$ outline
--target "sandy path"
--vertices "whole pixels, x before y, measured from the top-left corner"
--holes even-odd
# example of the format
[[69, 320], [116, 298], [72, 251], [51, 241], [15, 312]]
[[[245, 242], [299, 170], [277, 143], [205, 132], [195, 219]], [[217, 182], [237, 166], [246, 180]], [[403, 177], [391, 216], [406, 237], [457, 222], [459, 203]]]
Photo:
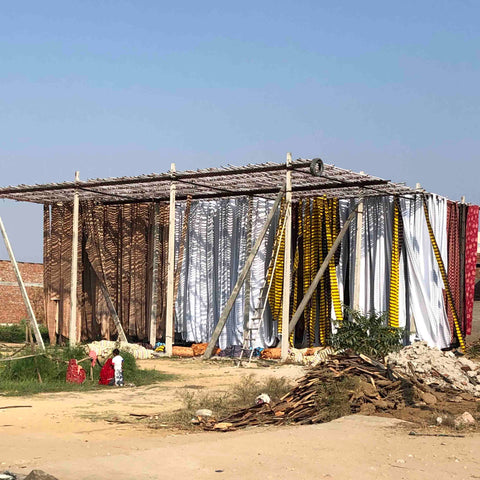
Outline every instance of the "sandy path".
[[219, 391], [239, 382], [243, 375], [299, 377], [303, 369], [294, 366], [242, 369], [223, 364], [218, 365], [192, 361], [159, 360], [146, 362], [147, 366], [171, 373], [181, 374], [181, 378], [154, 386], [128, 389], [112, 389], [99, 392], [48, 394], [28, 398], [0, 397], [0, 405], [33, 405], [29, 408], [0, 410], [0, 469], [26, 473], [33, 468], [40, 468], [53, 474], [62, 480], [114, 479], [119, 480], [134, 478], [193, 479], [219, 478], [240, 479], [304, 479], [323, 478], [346, 479], [480, 479], [480, 462], [477, 458], [480, 442], [479, 435], [469, 435], [465, 438], [413, 437], [396, 420], [374, 417], [352, 416], [323, 425], [251, 429], [223, 434], [215, 433], [174, 434], [170, 431], [151, 430], [138, 426], [110, 424], [100, 418], [108, 413], [151, 413], [171, 410], [181, 405], [177, 392], [202, 387]]
[[303, 368], [298, 366], [236, 368], [230, 363], [205, 363], [199, 360], [160, 360], [139, 361], [140, 366], [178, 375], [176, 379], [149, 386], [132, 388], [109, 388], [100, 391], [42, 394], [29, 397], [0, 397], [0, 407], [15, 405], [32, 406], [30, 408], [0, 409], [0, 470], [9, 469], [16, 471], [41, 466], [45, 459], [80, 458], [90, 458], [106, 451], [128, 453], [135, 443], [146, 438], [156, 438], [168, 435], [167, 431], [152, 430], [138, 426], [112, 424], [104, 421], [105, 416], [126, 415], [130, 413], [149, 414], [172, 411], [182, 406], [182, 396], [188, 391], [195, 392], [202, 388], [211, 392], [228, 390], [245, 376], [254, 375], [257, 379], [271, 376], [297, 378], [303, 374]]

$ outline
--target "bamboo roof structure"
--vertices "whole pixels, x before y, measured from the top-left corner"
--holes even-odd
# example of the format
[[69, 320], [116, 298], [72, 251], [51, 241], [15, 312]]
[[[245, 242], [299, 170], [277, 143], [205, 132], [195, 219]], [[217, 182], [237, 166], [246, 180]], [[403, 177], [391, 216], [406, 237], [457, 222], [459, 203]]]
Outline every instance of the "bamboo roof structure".
[[284, 184], [286, 168], [292, 169], [292, 191], [294, 199], [324, 195], [328, 197], [345, 198], [364, 196], [395, 195], [405, 195], [419, 193], [402, 183], [396, 183], [363, 173], [359, 173], [326, 164], [320, 177], [310, 173], [311, 159], [299, 159], [292, 162], [289, 168], [286, 164], [273, 163], [251, 164], [243, 166], [231, 166], [136, 176], [99, 179], [38, 185], [19, 185], [0, 188], [0, 198], [43, 204], [52, 204], [72, 201], [75, 192], [78, 192], [80, 202], [89, 200], [101, 203], [130, 203], [169, 200], [171, 182], [175, 181], [177, 200], [183, 200], [190, 196], [194, 199], [209, 199], [252, 195], [273, 198]]

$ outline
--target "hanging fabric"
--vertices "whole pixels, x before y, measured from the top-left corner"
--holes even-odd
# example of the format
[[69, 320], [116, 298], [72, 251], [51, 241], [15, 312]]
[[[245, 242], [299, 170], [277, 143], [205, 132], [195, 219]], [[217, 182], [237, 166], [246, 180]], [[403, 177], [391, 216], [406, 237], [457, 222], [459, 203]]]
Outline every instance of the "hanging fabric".
[[[433, 251], [425, 217], [422, 199], [419, 195], [400, 198], [406, 253], [406, 260], [408, 264], [408, 274], [409, 309], [415, 325], [417, 339], [425, 341], [432, 347], [445, 348], [449, 346], [451, 336], [443, 296], [443, 283], [441, 274]], [[431, 215], [431, 224], [441, 255], [446, 257], [447, 245], [446, 225], [447, 211], [446, 199], [435, 195], [430, 195], [427, 200], [429, 211]], [[404, 307], [400, 308], [400, 317], [405, 315]]]
[[[92, 332], [96, 331], [107, 337], [115, 331], [111, 313], [106, 307], [105, 298], [96, 282], [102, 282], [106, 288], [126, 334], [131, 338], [142, 340], [147, 338], [147, 326], [150, 322], [152, 273], [152, 256], [154, 212], [153, 204], [98, 205], [88, 202], [81, 205], [81, 218], [84, 230], [84, 269], [83, 286], [85, 293], [85, 308], [98, 326], [92, 325]], [[157, 281], [159, 292], [157, 302], [157, 337], [164, 335], [166, 303], [165, 295], [166, 289], [166, 257], [168, 248], [168, 207], [162, 204], [160, 210], [160, 231]]]
[[[308, 280], [307, 290], [313, 282], [321, 262], [323, 262], [324, 255], [325, 229], [324, 231], [325, 205], [326, 199], [322, 197], [312, 199], [311, 206], [310, 235], [311, 236], [310, 249], [309, 282]], [[326, 311], [328, 307], [325, 296], [326, 290], [326, 281], [324, 275], [320, 282], [320, 287], [312, 298], [310, 303], [309, 336], [309, 346], [313, 346], [319, 343], [323, 346], [326, 342], [329, 320], [326, 317]]]
[[[339, 260], [338, 249], [336, 253], [329, 262], [329, 274], [331, 290], [332, 303], [336, 319], [340, 324], [343, 320], [342, 305], [340, 298], [338, 283], [336, 266]], [[327, 253], [331, 250], [334, 240], [338, 236], [339, 230], [338, 218], [339, 218], [338, 212], [339, 208], [338, 199], [334, 198], [328, 200], [327, 204], [328, 211], [328, 215], [326, 215], [326, 219]]]
[[392, 236], [391, 259], [390, 287], [388, 315], [389, 325], [394, 328], [399, 328], [399, 298], [400, 276], [400, 216], [398, 198], [394, 198], [394, 206], [393, 227]]
[[[44, 290], [46, 310], [45, 315], [51, 343], [55, 344], [58, 337], [61, 343], [69, 336], [70, 306], [72, 242], [73, 216], [73, 203], [60, 203], [44, 207]], [[78, 244], [79, 259], [77, 285], [77, 332], [81, 331], [81, 316], [82, 301], [81, 276], [82, 272], [81, 263], [81, 242]], [[81, 226], [79, 226], [79, 237], [82, 235]]]
[[[176, 330], [186, 342], [208, 342], [212, 332], [229, 297], [246, 259], [246, 243], [247, 229], [244, 220], [248, 213], [248, 198], [238, 198], [192, 202], [185, 246], [184, 260], [180, 273], [180, 279], [176, 303]], [[242, 345], [245, 301], [245, 293], [242, 287], [219, 339], [219, 345], [222, 349], [229, 345]], [[267, 238], [253, 261], [251, 273], [250, 316], [254, 311], [254, 303], [266, 274], [265, 269], [268, 261], [266, 249]], [[263, 199], [254, 199], [254, 207], [252, 211], [252, 237], [257, 237], [267, 217], [271, 202]], [[267, 311], [266, 320], [262, 326], [258, 342], [262, 344], [270, 340], [277, 330], [270, 320]], [[176, 207], [179, 218], [184, 219], [185, 207]], [[179, 243], [179, 228], [176, 236]]]
[[438, 246], [431, 224], [430, 219], [427, 202], [424, 194], [422, 197], [425, 215], [425, 217], [427, 224], [433, 249], [443, 280], [448, 302], [453, 313], [454, 329], [461, 348], [463, 350], [465, 349], [465, 345], [459, 322], [456, 305], [455, 305], [453, 296], [448, 282], [448, 278], [439, 247]]
[[[292, 314], [294, 314], [300, 300], [299, 295], [300, 287], [304, 296], [314, 279], [329, 250], [333, 244], [333, 239], [338, 233], [339, 226], [338, 209], [338, 200], [320, 197], [312, 199], [304, 199], [299, 203], [297, 219], [298, 227], [298, 234], [294, 258]], [[341, 303], [336, 274], [335, 256], [329, 264], [329, 272], [321, 278], [317, 289], [303, 311], [303, 322], [298, 322], [295, 331], [297, 335], [303, 331], [304, 337], [303, 342], [310, 346], [328, 343], [331, 332], [331, 323], [330, 319], [332, 303], [341, 322]], [[290, 337], [291, 344], [294, 340], [293, 333]]]
[[[461, 301], [460, 294], [461, 249], [460, 242], [461, 234], [460, 236], [461, 229], [459, 204], [455, 202], [447, 201], [447, 238], [448, 246], [447, 267], [447, 274], [450, 291], [458, 314]], [[447, 307], [447, 314], [451, 332], [453, 337], [455, 329], [454, 324], [454, 313], [450, 304], [447, 299], [446, 303]]]
[[53, 294], [54, 289], [52, 273], [53, 267], [52, 248], [51, 209], [50, 205], [44, 205], [43, 210], [43, 257], [44, 263], [43, 278], [45, 305], [45, 321], [48, 329], [50, 341], [52, 344], [56, 344], [56, 328], [57, 304], [54, 299]]
[[[182, 227], [178, 244], [176, 242], [175, 255], [175, 264], [176, 264], [174, 276], [174, 302], [177, 297], [180, 280], [180, 276], [183, 265], [185, 246], [188, 230], [188, 224], [191, 206], [192, 198], [189, 194], [185, 203], [185, 208], [183, 212], [182, 211], [183, 216]], [[179, 234], [176, 230], [176, 236]], [[177, 212], [176, 215], [177, 218]]]
[[[318, 328], [316, 328], [318, 335], [310, 339], [310, 345], [312, 346], [316, 344], [325, 345], [329, 342], [331, 326], [330, 318], [331, 304], [329, 277], [327, 275], [323, 275], [320, 281], [316, 297], [312, 305], [312, 309], [315, 313], [311, 315], [312, 321], [318, 323]], [[317, 210], [312, 227], [313, 236], [319, 239], [313, 243], [314, 250], [313, 253], [315, 260], [312, 265], [310, 281], [308, 287], [313, 281], [318, 271], [319, 267], [324, 261], [328, 248], [327, 231], [329, 222], [327, 200], [325, 196], [314, 200], [314, 209]], [[318, 302], [318, 314], [315, 308]]]
[[[351, 302], [354, 297], [355, 287], [355, 276], [359, 278], [358, 290], [359, 294], [359, 299], [358, 309], [365, 314], [372, 312], [382, 313], [388, 311], [388, 306], [390, 279], [390, 263], [392, 242], [393, 202], [392, 197], [373, 197], [364, 199], [363, 224], [361, 235], [361, 249], [357, 253], [356, 227], [353, 223], [350, 231], [348, 253], [349, 286], [348, 296]], [[349, 200], [350, 208], [355, 204], [355, 200]], [[359, 269], [358, 276], [356, 271], [357, 263], [357, 255], [359, 259], [358, 265]], [[342, 214], [345, 220], [346, 210], [342, 208]]]
[[275, 230], [275, 238], [273, 246], [273, 252], [278, 252], [276, 260], [269, 268], [267, 278], [272, 284], [268, 297], [272, 318], [278, 323], [278, 331], [282, 331], [282, 318], [283, 296], [283, 280], [285, 249], [285, 230], [278, 227], [285, 222], [286, 205], [283, 199], [280, 208], [280, 215], [277, 227]]
[[[250, 320], [255, 313], [260, 292], [267, 276], [268, 267], [272, 261], [274, 234], [275, 230], [272, 225], [279, 224], [279, 214], [277, 214], [268, 233], [257, 254], [252, 265], [250, 285], [251, 292], [250, 299]], [[255, 340], [254, 347], [270, 347], [276, 345], [279, 338], [278, 324], [273, 319], [267, 302], [265, 306], [266, 310], [260, 324], [259, 335]], [[274, 202], [262, 198], [254, 199], [252, 223], [252, 239], [256, 239], [260, 233], [272, 206]]]
[[474, 300], [475, 280], [477, 258], [478, 240], [479, 212], [479, 206], [474, 205], [470, 205], [467, 210], [466, 233], [465, 264], [465, 304], [464, 315], [465, 319], [466, 335], [470, 335], [472, 330], [472, 321]]
[[[293, 286], [293, 297], [291, 305], [291, 311], [292, 315], [295, 313], [299, 303], [299, 284], [303, 284], [303, 275], [302, 275], [300, 258], [301, 254], [301, 244], [303, 240], [303, 209], [304, 203], [301, 199], [296, 206], [297, 234], [292, 272]], [[293, 347], [295, 344], [295, 333], [297, 329], [294, 329], [289, 336], [289, 345]], [[301, 325], [299, 321], [296, 326]]]
[[[459, 278], [458, 315], [460, 320], [461, 330], [465, 339], [467, 327], [466, 324], [465, 299], [465, 280], [466, 276], [465, 267], [466, 241], [466, 236], [467, 214], [468, 206], [463, 203], [459, 203], [459, 222], [460, 226], [459, 231], [459, 251], [460, 253]], [[448, 272], [448, 266], [447, 268], [447, 274]]]
[[[356, 222], [352, 222], [350, 225], [349, 230], [341, 243], [340, 247], [337, 251], [337, 255], [338, 263], [336, 267], [337, 280], [341, 305], [350, 306], [350, 285], [351, 269], [350, 260], [352, 257], [351, 249], [354, 244], [354, 240], [356, 236]], [[339, 227], [343, 225], [343, 224], [350, 214], [352, 208], [354, 208], [355, 202], [349, 199], [341, 199], [338, 203], [338, 216]], [[337, 321], [335, 308], [332, 313], [334, 322], [333, 327], [333, 331], [335, 331]]]

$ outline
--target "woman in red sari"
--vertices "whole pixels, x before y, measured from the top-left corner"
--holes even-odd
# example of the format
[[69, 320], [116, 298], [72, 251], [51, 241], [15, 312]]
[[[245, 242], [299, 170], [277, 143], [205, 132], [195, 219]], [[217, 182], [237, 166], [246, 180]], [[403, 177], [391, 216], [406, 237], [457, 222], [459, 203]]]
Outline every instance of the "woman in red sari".
[[108, 358], [102, 368], [100, 372], [100, 377], [99, 384], [104, 385], [113, 385], [115, 380], [114, 377], [115, 373], [114, 372], [114, 367], [111, 358]]

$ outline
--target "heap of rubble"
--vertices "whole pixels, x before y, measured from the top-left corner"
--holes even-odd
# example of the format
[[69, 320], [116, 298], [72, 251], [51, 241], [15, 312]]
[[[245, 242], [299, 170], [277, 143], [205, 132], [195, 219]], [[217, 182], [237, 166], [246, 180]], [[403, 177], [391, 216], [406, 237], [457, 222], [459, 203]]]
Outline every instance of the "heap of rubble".
[[414, 375], [424, 383], [438, 390], [451, 389], [461, 392], [465, 392], [475, 396], [480, 397], [480, 364], [461, 356], [457, 357], [452, 351], [444, 352], [435, 348], [431, 348], [424, 342], [417, 342], [409, 346], [405, 347], [397, 353], [390, 354], [387, 358], [387, 363], [390, 368], [398, 372], [408, 375]]

